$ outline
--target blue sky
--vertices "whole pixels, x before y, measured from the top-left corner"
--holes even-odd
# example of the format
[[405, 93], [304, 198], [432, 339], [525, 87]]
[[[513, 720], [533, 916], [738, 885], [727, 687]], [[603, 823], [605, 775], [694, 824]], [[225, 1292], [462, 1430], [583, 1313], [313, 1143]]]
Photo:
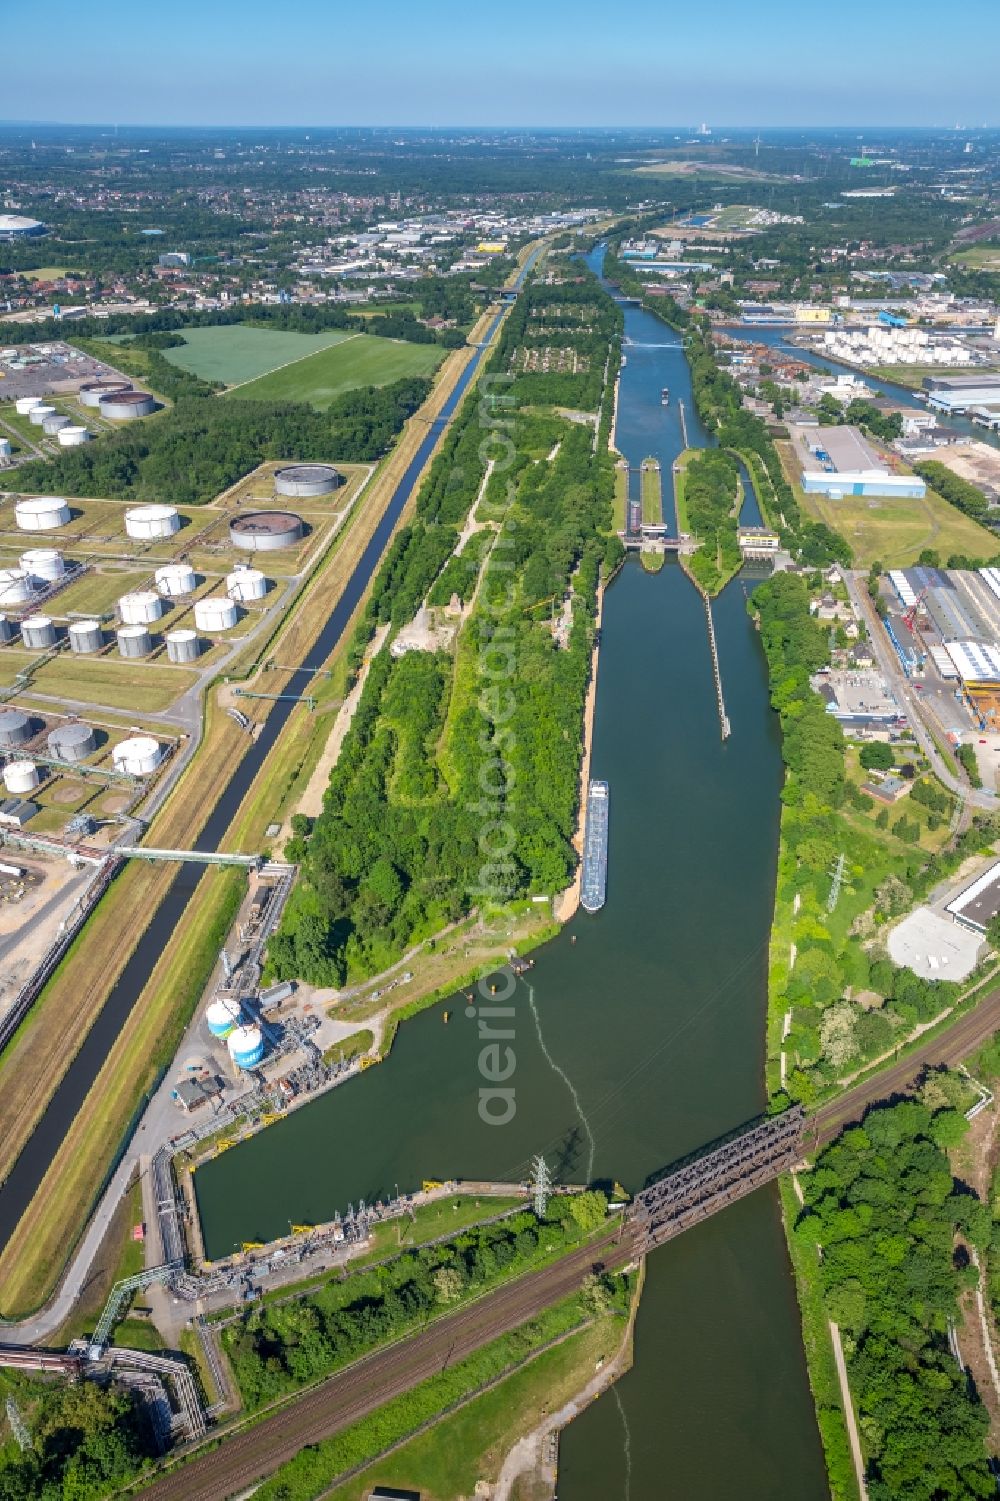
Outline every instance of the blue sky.
[[3, 50], [15, 65], [8, 71], [0, 60], [0, 119], [89, 123], [360, 125], [532, 124], [536, 125], [847, 124], [1000, 124], [1000, 28], [997, 0], [963, 0], [954, 12], [933, 0], [840, 0], [829, 6], [802, 0], [637, 0], [618, 6], [603, 0], [510, 0], [502, 6], [443, 0], [348, 3], [344, 0], [135, 0], [125, 6], [80, 6], [79, 0], [45, 0], [41, 6], [0, 0]]

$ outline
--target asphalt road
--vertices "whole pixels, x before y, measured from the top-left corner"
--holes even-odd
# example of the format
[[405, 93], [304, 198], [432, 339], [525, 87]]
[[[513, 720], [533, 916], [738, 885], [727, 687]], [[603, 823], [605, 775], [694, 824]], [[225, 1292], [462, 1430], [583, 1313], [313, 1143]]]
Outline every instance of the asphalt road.
[[250, 1427], [221, 1442], [220, 1446], [177, 1466], [145, 1487], [141, 1493], [158, 1501], [216, 1501], [248, 1490], [297, 1454], [303, 1447], [333, 1436], [445, 1368], [454, 1365], [499, 1336], [523, 1324], [578, 1288], [596, 1260], [608, 1265], [623, 1264], [633, 1256], [630, 1241], [615, 1247], [616, 1230], [541, 1271], [524, 1276], [449, 1316], [442, 1318], [410, 1338], [385, 1348], [339, 1372]]

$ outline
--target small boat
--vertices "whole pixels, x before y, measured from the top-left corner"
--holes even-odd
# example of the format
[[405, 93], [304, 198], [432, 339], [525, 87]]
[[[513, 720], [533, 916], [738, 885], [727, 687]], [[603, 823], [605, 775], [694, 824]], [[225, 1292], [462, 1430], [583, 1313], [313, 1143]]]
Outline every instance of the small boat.
[[669, 405], [670, 397], [669, 388], [664, 386], [661, 390], [661, 404], [665, 406]]
[[450, 1012], [446, 1010], [443, 1014], [443, 1020], [444, 1024], [448, 1024], [450, 1020]]

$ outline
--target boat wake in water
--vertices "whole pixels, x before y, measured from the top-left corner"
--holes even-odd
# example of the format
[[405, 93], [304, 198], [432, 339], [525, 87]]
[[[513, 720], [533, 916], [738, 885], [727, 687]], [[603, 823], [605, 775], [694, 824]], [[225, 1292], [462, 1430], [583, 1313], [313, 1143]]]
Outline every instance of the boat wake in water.
[[535, 1024], [539, 1045], [543, 1055], [550, 1067], [564, 1082], [572, 1098], [580, 1122], [586, 1135], [589, 1146], [586, 1173], [586, 1183], [592, 1181], [596, 1147], [595, 1140], [588, 1119], [582, 1108], [578, 1094], [568, 1075], [553, 1059], [545, 1043], [542, 1033], [539, 1014], [535, 1002], [533, 986], [527, 986], [529, 1002]]

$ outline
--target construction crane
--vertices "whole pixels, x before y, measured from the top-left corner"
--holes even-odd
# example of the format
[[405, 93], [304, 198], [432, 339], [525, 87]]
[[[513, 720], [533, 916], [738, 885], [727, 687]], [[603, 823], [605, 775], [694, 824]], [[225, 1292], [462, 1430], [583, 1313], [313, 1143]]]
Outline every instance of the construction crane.
[[915, 624], [916, 618], [920, 611], [921, 606], [929, 591], [929, 588], [925, 587], [917, 597], [914, 602], [905, 613], [903, 617], [904, 622], [911, 634], [915, 634]]

